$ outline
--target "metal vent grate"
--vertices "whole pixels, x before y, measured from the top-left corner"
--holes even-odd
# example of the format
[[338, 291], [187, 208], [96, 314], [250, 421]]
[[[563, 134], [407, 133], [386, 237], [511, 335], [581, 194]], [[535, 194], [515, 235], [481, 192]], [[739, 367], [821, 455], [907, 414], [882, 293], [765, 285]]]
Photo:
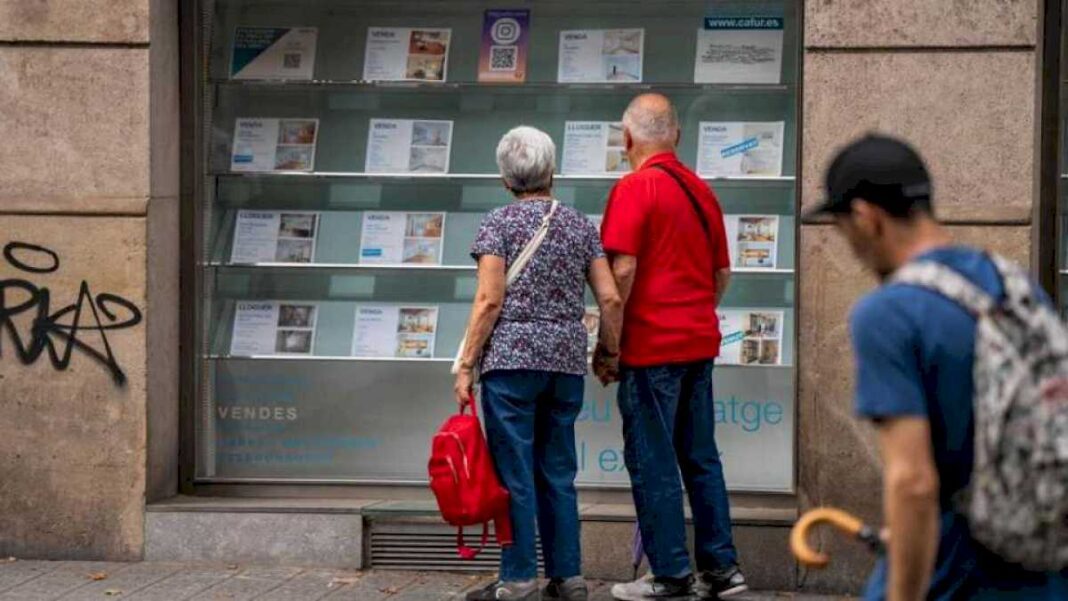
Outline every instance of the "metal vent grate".
[[[485, 549], [473, 560], [463, 560], [457, 553], [455, 528], [442, 524], [402, 522], [375, 520], [370, 522], [370, 567], [376, 569], [478, 572], [493, 572], [498, 568], [501, 550], [492, 535]], [[477, 547], [481, 534], [481, 527], [470, 527], [465, 529], [465, 541], [470, 546]], [[542, 565], [540, 543], [538, 549], [538, 565]]]

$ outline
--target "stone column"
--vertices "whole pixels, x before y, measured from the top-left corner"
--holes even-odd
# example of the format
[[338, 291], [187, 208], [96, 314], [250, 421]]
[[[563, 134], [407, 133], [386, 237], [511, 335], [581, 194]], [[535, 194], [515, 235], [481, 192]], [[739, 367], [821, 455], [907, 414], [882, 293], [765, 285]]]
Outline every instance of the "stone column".
[[0, 406], [5, 414], [0, 427], [0, 556], [87, 559], [135, 559], [142, 556], [145, 499], [176, 493], [177, 480], [178, 103], [177, 2], [165, 0], [0, 0], [0, 233], [0, 288]]
[[[957, 240], [1002, 252], [1025, 262], [1029, 259], [1033, 201], [1037, 192], [1036, 124], [1039, 6], [1037, 0], [966, 2], [951, 0], [810, 0], [805, 3], [802, 193], [805, 206], [821, 198], [824, 172], [838, 147], [869, 131], [898, 135], [912, 142], [928, 160], [939, 216], [950, 224]], [[850, 250], [828, 224], [804, 224], [801, 229], [800, 347], [808, 351], [800, 355], [799, 433], [799, 485], [802, 508], [831, 504], [854, 511], [873, 523], [881, 522], [880, 465], [872, 429], [853, 418], [853, 370], [846, 319], [853, 302], [875, 285], [851, 256]], [[812, 589], [857, 590], [864, 583], [873, 558], [836, 534], [826, 534], [820, 543], [835, 557], [829, 570], [801, 574], [803, 582]]]

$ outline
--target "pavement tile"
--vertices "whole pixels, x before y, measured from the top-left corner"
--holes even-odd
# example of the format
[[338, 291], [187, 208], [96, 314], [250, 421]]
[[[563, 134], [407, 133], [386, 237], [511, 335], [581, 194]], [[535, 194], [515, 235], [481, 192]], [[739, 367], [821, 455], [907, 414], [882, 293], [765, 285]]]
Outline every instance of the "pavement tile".
[[416, 578], [416, 574], [411, 572], [398, 572], [385, 571], [381, 572], [365, 572], [361, 573], [357, 582], [339, 588], [325, 598], [331, 601], [380, 601], [394, 597], [401, 590]]
[[223, 567], [194, 567], [189, 567], [128, 596], [122, 595], [123, 601], [183, 601], [189, 599], [194, 599], [196, 595], [236, 575], [239, 571]]
[[274, 567], [253, 567], [242, 570], [232, 577], [206, 590], [196, 594], [191, 599], [210, 601], [243, 601], [257, 599], [283, 585], [302, 571], [298, 568]]
[[117, 575], [134, 564], [103, 562], [62, 562], [55, 570], [5, 591], [0, 597], [0, 601], [54, 601], [74, 590], [94, 583], [89, 574], [105, 572], [109, 578]]
[[[257, 601], [316, 601], [334, 592], [337, 582], [353, 577], [353, 573], [334, 570], [308, 570], [286, 582], [281, 586], [258, 598]], [[330, 585], [335, 582], [335, 587]]]
[[52, 561], [42, 561], [22, 560], [12, 561], [0, 560], [0, 593], [1, 593], [60, 568], [61, 563]]
[[178, 564], [160, 563], [136, 563], [129, 566], [103, 580], [92, 582], [60, 597], [61, 601], [88, 601], [97, 600], [110, 596], [123, 596], [124, 598], [167, 578], [181, 570], [182, 566]]
[[389, 597], [389, 601], [452, 601], [463, 598], [463, 591], [480, 582], [481, 578], [477, 575], [440, 572], [419, 573], [412, 582], [399, 591], [397, 595]]

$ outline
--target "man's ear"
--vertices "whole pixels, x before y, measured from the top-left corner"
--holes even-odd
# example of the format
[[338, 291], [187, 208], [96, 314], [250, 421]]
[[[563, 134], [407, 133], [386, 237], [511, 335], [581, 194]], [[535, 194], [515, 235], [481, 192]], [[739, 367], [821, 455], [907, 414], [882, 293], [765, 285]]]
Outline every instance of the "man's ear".
[[681, 141], [681, 139], [682, 132], [681, 128], [677, 128], [676, 133], [675, 144], [673, 145], [677, 148]]
[[625, 150], [629, 152], [634, 146], [634, 142], [630, 132], [628, 128], [624, 127], [623, 130], [623, 134], [624, 144]]
[[863, 199], [857, 198], [852, 201], [851, 205], [853, 221], [854, 226], [860, 229], [865, 235], [873, 237], [881, 233], [884, 227], [885, 210]]

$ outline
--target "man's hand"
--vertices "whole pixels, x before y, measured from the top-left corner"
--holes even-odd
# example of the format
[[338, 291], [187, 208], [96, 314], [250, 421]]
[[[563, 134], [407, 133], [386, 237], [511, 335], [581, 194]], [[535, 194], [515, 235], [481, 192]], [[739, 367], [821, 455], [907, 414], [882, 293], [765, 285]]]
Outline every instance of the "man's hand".
[[455, 378], [454, 387], [454, 391], [455, 399], [461, 410], [472, 399], [473, 387], [473, 370], [468, 367], [461, 367]]
[[598, 345], [594, 352], [593, 361], [593, 369], [595, 374], [601, 383], [606, 386], [619, 380], [619, 357], [618, 353], [609, 353], [603, 346]]

